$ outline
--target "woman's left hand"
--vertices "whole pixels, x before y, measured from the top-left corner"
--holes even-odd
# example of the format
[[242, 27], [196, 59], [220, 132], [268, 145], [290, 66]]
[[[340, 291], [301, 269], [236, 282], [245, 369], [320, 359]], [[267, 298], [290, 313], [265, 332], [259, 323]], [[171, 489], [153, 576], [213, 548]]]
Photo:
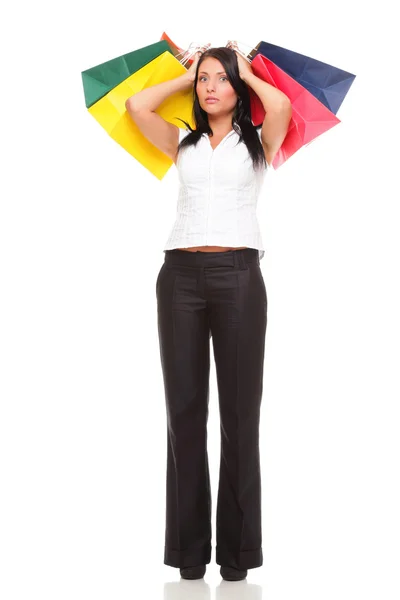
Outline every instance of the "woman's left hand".
[[239, 51], [237, 44], [237, 42], [229, 40], [227, 47], [232, 49], [235, 51], [237, 58], [240, 78], [245, 81], [246, 77], [250, 74], [253, 74], [253, 72], [249, 61], [244, 58]]

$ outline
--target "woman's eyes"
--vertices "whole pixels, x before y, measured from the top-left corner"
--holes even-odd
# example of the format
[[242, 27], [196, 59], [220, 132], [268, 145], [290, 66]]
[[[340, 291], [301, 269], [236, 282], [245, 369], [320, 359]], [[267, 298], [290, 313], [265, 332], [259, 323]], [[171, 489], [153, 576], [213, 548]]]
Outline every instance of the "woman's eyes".
[[[202, 81], [200, 80], [207, 78], [204, 76], [200, 76], [199, 81]], [[227, 77], [223, 76], [219, 79], [227, 79]]]

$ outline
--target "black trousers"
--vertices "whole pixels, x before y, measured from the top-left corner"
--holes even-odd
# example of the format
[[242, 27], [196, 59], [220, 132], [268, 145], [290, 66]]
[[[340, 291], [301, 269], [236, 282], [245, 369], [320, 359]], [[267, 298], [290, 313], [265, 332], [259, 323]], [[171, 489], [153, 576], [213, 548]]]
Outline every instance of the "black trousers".
[[216, 564], [243, 569], [255, 568], [263, 565], [261, 514], [261, 483], [259, 441], [260, 406], [262, 397], [264, 352], [267, 320], [267, 297], [257, 249], [248, 248], [221, 252], [194, 252], [175, 249], [166, 251], [164, 262], [157, 277], [156, 288], [159, 342], [165, 392], [167, 420], [166, 526], [165, 531], [164, 564], [179, 568], [209, 563], [211, 559], [211, 497], [207, 445], [210, 357], [210, 341], [212, 337], [219, 401], [221, 444], [219, 482], [216, 517]]

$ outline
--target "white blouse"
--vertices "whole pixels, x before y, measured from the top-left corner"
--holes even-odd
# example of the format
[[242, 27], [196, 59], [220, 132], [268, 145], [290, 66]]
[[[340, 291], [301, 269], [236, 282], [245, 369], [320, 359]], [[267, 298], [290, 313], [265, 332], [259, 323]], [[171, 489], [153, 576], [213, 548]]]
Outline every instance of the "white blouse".
[[[214, 246], [239, 247], [243, 246], [259, 249], [259, 259], [263, 258], [265, 252], [256, 213], [257, 203], [267, 170], [254, 170], [251, 157], [244, 142], [238, 144], [239, 134], [233, 129], [225, 136], [213, 151], [208, 134], [203, 134], [197, 145], [183, 148], [179, 153], [176, 165], [178, 172], [180, 186], [178, 195], [176, 219], [163, 250], [209, 245]], [[179, 142], [191, 131], [179, 128]], [[262, 130], [258, 130], [259, 137]]]

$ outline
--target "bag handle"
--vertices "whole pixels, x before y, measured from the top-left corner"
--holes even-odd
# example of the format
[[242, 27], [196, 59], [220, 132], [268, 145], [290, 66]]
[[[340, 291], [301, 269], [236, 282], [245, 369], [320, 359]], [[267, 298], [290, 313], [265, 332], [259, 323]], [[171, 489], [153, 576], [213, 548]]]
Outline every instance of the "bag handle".
[[[259, 44], [255, 47], [249, 45], [242, 42], [238, 42], [237, 40], [228, 40], [226, 47], [227, 47], [231, 48], [239, 53], [247, 62], [251, 63], [251, 62], [255, 55], [258, 49], [259, 45]], [[240, 48], [238, 44], [242, 46], [244, 46], [250, 49], [250, 52], [245, 52]]]
[[204, 45], [199, 44], [196, 42], [191, 42], [186, 50], [178, 53], [175, 57], [185, 66], [190, 59], [194, 57], [195, 53], [199, 51], [203, 52], [211, 46], [211, 42]]

